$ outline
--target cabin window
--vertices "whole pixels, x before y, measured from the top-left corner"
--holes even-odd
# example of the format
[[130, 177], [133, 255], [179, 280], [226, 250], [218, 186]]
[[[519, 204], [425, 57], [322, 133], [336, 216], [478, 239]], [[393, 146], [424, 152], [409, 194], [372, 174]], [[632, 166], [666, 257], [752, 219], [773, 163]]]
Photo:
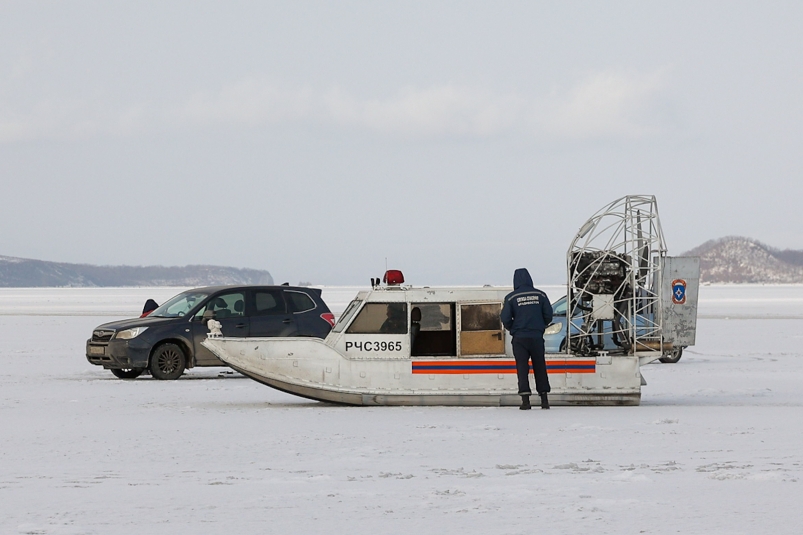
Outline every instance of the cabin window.
[[504, 354], [504, 339], [500, 317], [501, 303], [485, 303], [481, 304], [471, 304], [461, 305], [461, 317], [460, 352], [462, 356], [479, 355], [495, 355]]
[[405, 334], [408, 332], [407, 319], [407, 307], [406, 303], [367, 303], [359, 313], [348, 329], [346, 333], [361, 334]]
[[[455, 305], [451, 303], [411, 303], [411, 314], [412, 321], [411, 330], [411, 356], [456, 356], [456, 336]], [[417, 316], [416, 309], [420, 310], [420, 322], [414, 321]]]
[[347, 333], [358, 334], [407, 334], [407, 303], [367, 303], [362, 309], [346, 331]]
[[339, 318], [336, 324], [331, 331], [335, 332], [341, 332], [351, 319], [356, 311], [357, 311], [362, 302], [361, 300], [353, 300], [348, 306], [344, 312]]
[[501, 308], [500, 304], [494, 303], [489, 304], [465, 305], [461, 306], [461, 331], [493, 331], [501, 329], [501, 320], [500, 318]]

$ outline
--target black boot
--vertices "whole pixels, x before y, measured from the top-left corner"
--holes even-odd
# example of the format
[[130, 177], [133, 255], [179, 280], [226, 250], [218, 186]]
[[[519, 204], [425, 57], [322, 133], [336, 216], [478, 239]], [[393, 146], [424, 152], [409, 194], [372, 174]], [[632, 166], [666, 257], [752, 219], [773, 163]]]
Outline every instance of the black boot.
[[522, 403], [520, 407], [520, 410], [530, 410], [531, 408], [530, 399], [529, 401], [530, 396], [528, 395], [523, 395], [521, 396], [522, 400]]
[[547, 393], [540, 393], [541, 403], [541, 409], [550, 409], [549, 403], [548, 400]]

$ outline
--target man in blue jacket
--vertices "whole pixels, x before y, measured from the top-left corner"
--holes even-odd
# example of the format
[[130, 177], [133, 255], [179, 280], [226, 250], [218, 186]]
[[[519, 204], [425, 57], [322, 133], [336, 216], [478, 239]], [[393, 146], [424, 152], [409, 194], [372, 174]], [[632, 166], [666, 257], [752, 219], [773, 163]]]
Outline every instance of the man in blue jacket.
[[547, 375], [543, 334], [546, 327], [552, 321], [553, 313], [551, 304], [546, 294], [542, 291], [533, 287], [532, 278], [526, 268], [518, 268], [514, 274], [514, 291], [506, 296], [501, 314], [501, 320], [504, 326], [512, 335], [512, 348], [516, 362], [518, 381], [518, 392], [522, 399], [521, 410], [530, 410], [529, 360], [531, 359], [535, 377], [536, 389], [541, 399], [541, 409], [549, 409], [547, 393], [551, 391]]

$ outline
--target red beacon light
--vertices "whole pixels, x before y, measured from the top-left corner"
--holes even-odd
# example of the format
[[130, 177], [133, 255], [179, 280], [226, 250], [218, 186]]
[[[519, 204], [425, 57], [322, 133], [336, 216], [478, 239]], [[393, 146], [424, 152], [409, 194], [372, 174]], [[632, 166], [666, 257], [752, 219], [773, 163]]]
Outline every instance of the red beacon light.
[[384, 273], [383, 282], [389, 286], [396, 286], [400, 285], [404, 283], [404, 278], [403, 273], [399, 270], [389, 270]]

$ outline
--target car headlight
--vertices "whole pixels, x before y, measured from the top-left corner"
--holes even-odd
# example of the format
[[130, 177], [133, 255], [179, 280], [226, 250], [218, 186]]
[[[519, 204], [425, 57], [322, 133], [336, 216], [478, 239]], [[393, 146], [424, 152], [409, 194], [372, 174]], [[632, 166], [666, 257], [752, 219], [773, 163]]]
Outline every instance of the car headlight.
[[560, 333], [564, 328], [563, 324], [561, 323], [552, 323], [545, 329], [544, 334], [547, 335], [554, 335]]
[[137, 327], [135, 328], [127, 329], [118, 332], [115, 337], [116, 339], [127, 340], [135, 338], [144, 332], [149, 327]]

